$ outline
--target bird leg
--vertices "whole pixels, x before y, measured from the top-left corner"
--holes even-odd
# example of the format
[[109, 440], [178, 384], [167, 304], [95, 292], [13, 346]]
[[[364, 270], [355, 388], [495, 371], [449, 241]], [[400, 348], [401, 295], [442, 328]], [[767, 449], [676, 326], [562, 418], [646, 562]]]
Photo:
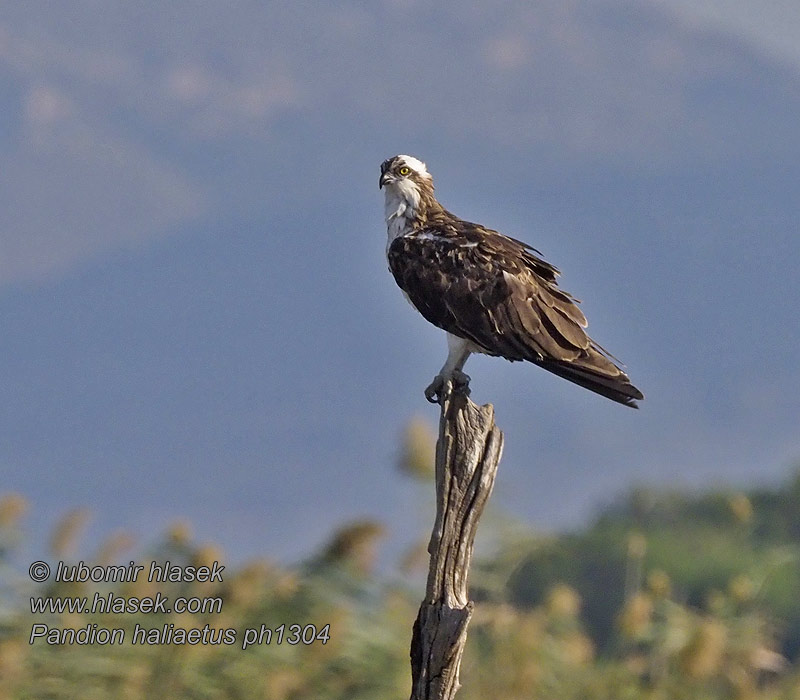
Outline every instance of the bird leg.
[[456, 369], [448, 378], [441, 374], [437, 374], [433, 381], [425, 390], [425, 395], [427, 400], [432, 403], [440, 403], [444, 397], [455, 391], [461, 391], [468, 395], [470, 394], [469, 385], [470, 377], [461, 371]]
[[445, 363], [430, 385], [425, 390], [425, 398], [432, 403], [441, 403], [444, 397], [455, 391], [461, 391], [469, 396], [469, 387], [470, 377], [464, 373], [462, 369], [471, 352], [469, 348], [470, 342], [448, 332], [447, 336], [448, 344], [448, 356]]

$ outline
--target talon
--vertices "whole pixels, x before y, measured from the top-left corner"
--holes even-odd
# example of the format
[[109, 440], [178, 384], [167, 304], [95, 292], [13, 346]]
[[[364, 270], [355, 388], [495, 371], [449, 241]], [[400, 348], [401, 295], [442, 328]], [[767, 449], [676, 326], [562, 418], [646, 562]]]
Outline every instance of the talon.
[[425, 390], [425, 398], [431, 403], [439, 403], [445, 386], [445, 379], [440, 375], [436, 375], [436, 376], [429, 386]]
[[459, 370], [455, 370], [452, 376], [453, 388], [462, 391], [468, 396], [470, 392], [469, 385], [471, 379], [470, 376]]

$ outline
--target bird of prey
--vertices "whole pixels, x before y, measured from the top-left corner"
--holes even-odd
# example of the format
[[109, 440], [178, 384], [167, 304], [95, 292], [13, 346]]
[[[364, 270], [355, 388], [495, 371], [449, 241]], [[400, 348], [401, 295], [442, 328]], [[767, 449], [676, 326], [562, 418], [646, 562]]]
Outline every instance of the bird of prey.
[[482, 353], [515, 361], [525, 360], [607, 398], [635, 409], [643, 396], [609, 354], [586, 334], [587, 322], [575, 299], [557, 286], [558, 269], [541, 258], [539, 251], [520, 241], [474, 223], [460, 219], [441, 206], [434, 195], [433, 179], [424, 163], [411, 155], [397, 155], [381, 163], [379, 187], [384, 189], [388, 239], [386, 252], [391, 273], [409, 301], [429, 322], [446, 331], [449, 351], [444, 365], [425, 392], [427, 400], [438, 403], [448, 386], [467, 386], [470, 378], [461, 371], [470, 353]]

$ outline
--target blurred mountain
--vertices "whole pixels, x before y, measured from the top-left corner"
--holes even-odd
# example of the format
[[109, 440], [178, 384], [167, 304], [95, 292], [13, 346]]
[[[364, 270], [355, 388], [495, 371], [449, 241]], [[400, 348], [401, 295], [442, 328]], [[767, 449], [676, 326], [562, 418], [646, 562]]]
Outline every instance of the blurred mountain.
[[585, 302], [593, 336], [621, 358], [648, 397], [641, 412], [632, 415], [530, 368], [477, 357], [469, 362], [475, 398], [495, 402], [508, 444], [496, 498], [538, 524], [557, 527], [585, 517], [592, 505], [634, 481], [773, 480], [800, 452], [796, 423], [800, 374], [792, 342], [800, 336], [797, 283], [800, 69], [726, 26], [693, 22], [666, 3], [555, 2], [429, 6], [414, 0], [337, 3], [135, 4], [84, 0], [66, 4], [31, 2], [0, 7], [0, 198], [0, 372], [2, 379], [0, 458], [6, 485], [30, 495], [40, 513], [88, 503], [103, 526], [120, 523], [150, 533], [179, 509], [237, 555], [262, 549], [264, 541], [283, 557], [307, 550], [330, 524], [357, 516], [403, 520], [420, 493], [390, 471], [401, 424], [423, 405], [421, 392], [445, 355], [443, 338], [408, 309], [386, 271], [377, 166], [389, 154], [408, 151], [428, 160], [441, 200], [455, 212], [531, 242], [564, 271], [563, 286]]

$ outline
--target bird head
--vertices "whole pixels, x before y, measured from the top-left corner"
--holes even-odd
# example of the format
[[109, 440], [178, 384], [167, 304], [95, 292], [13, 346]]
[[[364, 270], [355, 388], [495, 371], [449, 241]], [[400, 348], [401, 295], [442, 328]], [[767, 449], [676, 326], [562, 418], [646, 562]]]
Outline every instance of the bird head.
[[379, 180], [379, 188], [385, 187], [403, 189], [409, 188], [422, 189], [432, 188], [432, 176], [428, 173], [425, 163], [412, 156], [406, 155], [397, 155], [384, 161], [381, 165], [381, 174]]

